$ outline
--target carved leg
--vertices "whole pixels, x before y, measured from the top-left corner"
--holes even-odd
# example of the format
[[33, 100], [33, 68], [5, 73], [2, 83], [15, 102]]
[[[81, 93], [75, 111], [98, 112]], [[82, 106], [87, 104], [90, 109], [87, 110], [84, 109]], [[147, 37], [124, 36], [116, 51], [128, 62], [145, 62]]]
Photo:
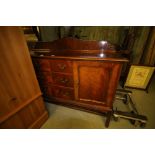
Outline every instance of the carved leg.
[[112, 111], [108, 112], [107, 111], [107, 116], [105, 124], [105, 127], [108, 128], [109, 126], [110, 120], [112, 115]]

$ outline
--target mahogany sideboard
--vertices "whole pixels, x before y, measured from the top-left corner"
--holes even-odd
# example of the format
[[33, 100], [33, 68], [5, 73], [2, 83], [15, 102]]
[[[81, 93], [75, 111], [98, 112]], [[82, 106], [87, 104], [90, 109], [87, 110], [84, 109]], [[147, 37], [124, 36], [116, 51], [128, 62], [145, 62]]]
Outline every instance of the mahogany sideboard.
[[111, 44], [106, 41], [83, 41], [78, 39], [68, 38], [64, 38], [51, 42], [37, 42], [35, 48], [31, 52], [32, 59], [38, 80], [45, 100], [53, 103], [53, 102], [61, 104], [91, 111], [106, 114], [107, 118], [105, 124], [107, 128], [109, 125], [110, 119], [112, 112], [114, 98], [120, 75], [123, 63], [129, 61], [118, 51], [117, 51], [115, 46]]

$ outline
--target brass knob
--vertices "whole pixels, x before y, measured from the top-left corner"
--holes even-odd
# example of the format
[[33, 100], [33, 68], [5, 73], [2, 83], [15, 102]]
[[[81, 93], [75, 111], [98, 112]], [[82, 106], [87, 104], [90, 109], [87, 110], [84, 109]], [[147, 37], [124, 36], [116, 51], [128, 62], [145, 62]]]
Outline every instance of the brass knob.
[[63, 92], [63, 96], [69, 96], [71, 94], [68, 92]]
[[61, 78], [60, 81], [61, 83], [65, 83], [64, 84], [69, 82], [69, 80], [65, 78]]
[[66, 66], [65, 64], [58, 64], [59, 69], [63, 70], [67, 67]]

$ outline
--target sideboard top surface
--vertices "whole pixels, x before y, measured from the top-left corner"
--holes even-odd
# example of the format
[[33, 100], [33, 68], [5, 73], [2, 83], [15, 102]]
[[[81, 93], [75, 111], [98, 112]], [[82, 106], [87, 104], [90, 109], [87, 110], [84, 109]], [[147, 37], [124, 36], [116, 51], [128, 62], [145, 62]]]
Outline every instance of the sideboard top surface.
[[113, 61], [128, 62], [128, 59], [120, 52], [116, 46], [111, 44], [106, 41], [85, 41], [73, 38], [65, 38], [50, 42], [37, 42], [34, 49], [31, 50], [31, 56], [34, 57], [58, 59], [76, 59], [82, 60], [80, 59], [95, 60], [102, 60]]

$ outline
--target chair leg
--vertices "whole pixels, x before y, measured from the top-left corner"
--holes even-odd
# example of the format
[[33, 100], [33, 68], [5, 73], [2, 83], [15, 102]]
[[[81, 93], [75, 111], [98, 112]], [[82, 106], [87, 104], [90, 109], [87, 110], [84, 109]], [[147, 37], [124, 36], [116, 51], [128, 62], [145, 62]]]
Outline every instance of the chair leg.
[[107, 111], [107, 116], [105, 124], [105, 127], [108, 128], [109, 126], [112, 114], [112, 111], [108, 112]]

